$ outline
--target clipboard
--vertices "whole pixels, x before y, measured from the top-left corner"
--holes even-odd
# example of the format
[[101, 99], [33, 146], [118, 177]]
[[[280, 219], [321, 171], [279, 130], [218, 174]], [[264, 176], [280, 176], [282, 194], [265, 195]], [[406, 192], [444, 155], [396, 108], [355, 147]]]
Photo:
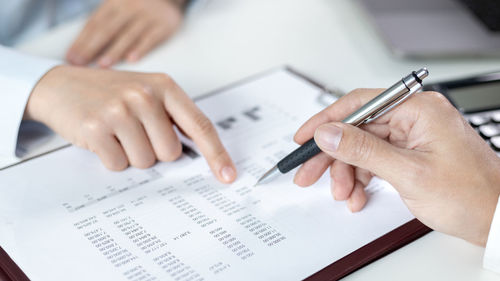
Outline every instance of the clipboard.
[[[331, 281], [338, 280], [363, 267], [389, 254], [406, 245], [432, 231], [432, 230], [416, 219], [413, 219], [345, 256], [339, 260], [333, 261], [331, 264], [306, 278], [307, 281], [326, 280]], [[20, 268], [0, 246], [0, 281], [28, 281], [30, 280]], [[290, 67], [279, 67], [298, 77], [317, 88], [321, 94], [337, 96], [338, 97], [341, 93], [337, 90], [328, 89], [327, 87], [313, 79]], [[196, 101], [212, 96], [223, 90], [237, 86], [254, 80], [275, 70], [275, 69], [242, 80], [206, 94], [194, 99]], [[35, 157], [41, 157], [47, 153], [43, 153]], [[64, 146], [58, 149], [62, 149], [68, 146]], [[20, 165], [22, 162], [14, 165]]]

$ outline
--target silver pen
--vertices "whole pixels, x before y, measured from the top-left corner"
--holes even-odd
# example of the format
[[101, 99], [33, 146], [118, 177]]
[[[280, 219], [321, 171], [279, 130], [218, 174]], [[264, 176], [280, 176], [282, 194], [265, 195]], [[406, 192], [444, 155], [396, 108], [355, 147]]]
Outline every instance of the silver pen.
[[[343, 120], [342, 123], [350, 124], [354, 126], [358, 126], [369, 123], [386, 113], [409, 98], [411, 96], [422, 89], [422, 81], [430, 74], [426, 68], [421, 69], [413, 72], [396, 83]], [[284, 174], [292, 170], [305, 162], [314, 156], [321, 152], [313, 138], [312, 138], [280, 161], [270, 170], [263, 175], [258, 181], [255, 186], [271, 180], [280, 174]]]

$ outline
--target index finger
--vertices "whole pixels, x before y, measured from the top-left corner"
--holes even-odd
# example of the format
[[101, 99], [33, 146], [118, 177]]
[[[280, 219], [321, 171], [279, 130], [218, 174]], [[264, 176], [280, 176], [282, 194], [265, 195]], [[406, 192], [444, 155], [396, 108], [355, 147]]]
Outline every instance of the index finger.
[[383, 89], [357, 89], [340, 98], [334, 103], [312, 117], [301, 126], [294, 137], [294, 141], [300, 144], [304, 143], [311, 139], [314, 135], [315, 130], [321, 125], [330, 122], [342, 120], [383, 91]]
[[167, 111], [173, 119], [176, 124], [194, 141], [207, 161], [212, 171], [221, 182], [229, 183], [234, 181], [236, 177], [236, 168], [230, 157], [219, 138], [218, 134], [211, 122], [201, 111], [195, 104], [173, 80], [164, 75], [161, 83], [164, 96], [164, 105]]

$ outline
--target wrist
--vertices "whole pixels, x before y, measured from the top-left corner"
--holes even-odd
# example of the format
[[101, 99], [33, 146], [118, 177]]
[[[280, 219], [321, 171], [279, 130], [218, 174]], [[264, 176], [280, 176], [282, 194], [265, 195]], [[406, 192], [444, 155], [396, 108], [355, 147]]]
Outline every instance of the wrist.
[[60, 75], [60, 70], [65, 71], [63, 70], [69, 66], [62, 65], [58, 65], [47, 71], [37, 83], [33, 89], [28, 100], [23, 118], [23, 120], [31, 120], [40, 122], [45, 123], [45, 118], [47, 114], [47, 111], [50, 107], [50, 99], [49, 94], [55, 92], [58, 87], [58, 78]]

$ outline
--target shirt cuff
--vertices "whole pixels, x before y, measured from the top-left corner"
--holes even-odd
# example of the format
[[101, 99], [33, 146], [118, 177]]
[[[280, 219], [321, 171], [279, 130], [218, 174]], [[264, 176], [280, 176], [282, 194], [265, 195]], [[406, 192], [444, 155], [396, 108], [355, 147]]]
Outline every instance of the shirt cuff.
[[487, 243], [483, 260], [483, 267], [487, 269], [495, 272], [500, 273], [500, 197], [499, 199], [494, 216], [491, 225]]
[[28, 99], [33, 89], [44, 74], [57, 65], [61, 65], [60, 61], [46, 59], [19, 53], [13, 50], [0, 46], [0, 128], [1, 132], [0, 137], [0, 155], [9, 157], [16, 156], [16, 149], [20, 125], [23, 117]]

